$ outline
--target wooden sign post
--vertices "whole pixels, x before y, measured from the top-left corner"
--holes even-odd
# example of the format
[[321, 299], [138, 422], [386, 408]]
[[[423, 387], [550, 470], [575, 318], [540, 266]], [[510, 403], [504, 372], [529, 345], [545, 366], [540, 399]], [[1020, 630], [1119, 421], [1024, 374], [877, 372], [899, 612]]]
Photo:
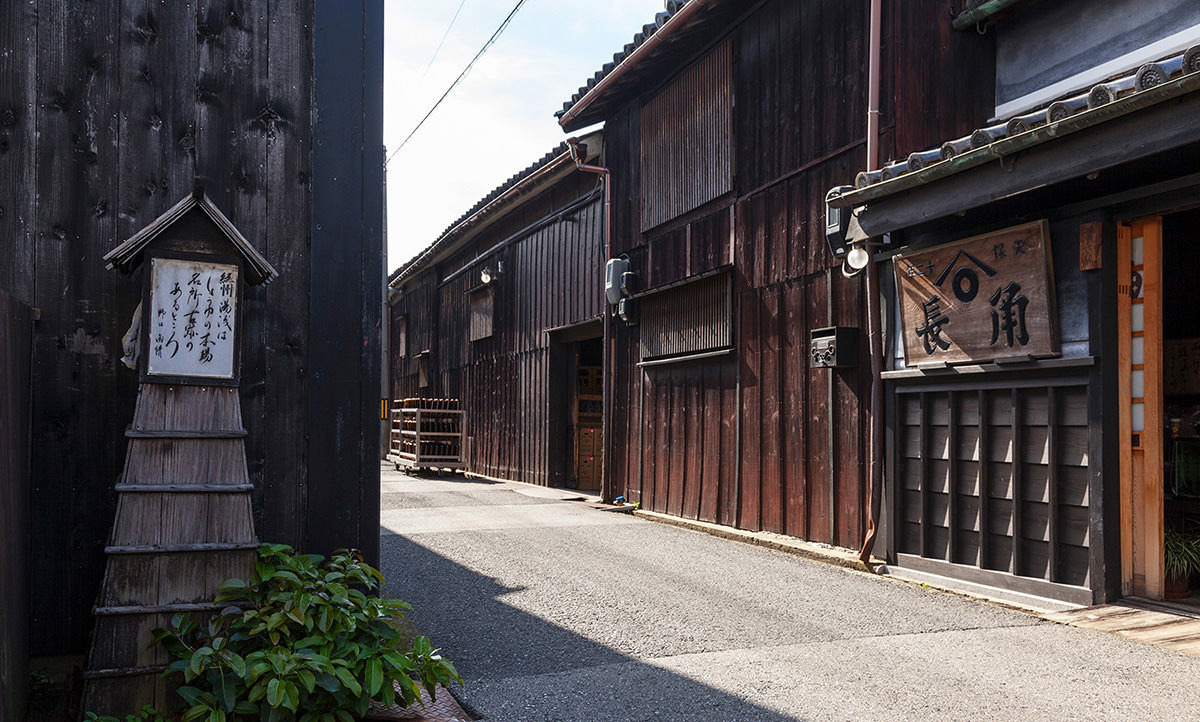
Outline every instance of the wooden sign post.
[[257, 541], [254, 530], [238, 388], [243, 284], [267, 284], [278, 274], [200, 191], [186, 198], [104, 257], [111, 267], [126, 273], [142, 269], [144, 294], [126, 344], [127, 360], [139, 371], [140, 383], [133, 422], [127, 429], [128, 453], [117, 489], [118, 507], [108, 546], [106, 572], [95, 610], [95, 627], [85, 675], [84, 710], [121, 715], [151, 703], [162, 710], [176, 703], [173, 692], [159, 676], [169, 662], [161, 647], [150, 647], [152, 628], [165, 626], [176, 612], [210, 612], [217, 587], [229, 577], [248, 577], [253, 568]]

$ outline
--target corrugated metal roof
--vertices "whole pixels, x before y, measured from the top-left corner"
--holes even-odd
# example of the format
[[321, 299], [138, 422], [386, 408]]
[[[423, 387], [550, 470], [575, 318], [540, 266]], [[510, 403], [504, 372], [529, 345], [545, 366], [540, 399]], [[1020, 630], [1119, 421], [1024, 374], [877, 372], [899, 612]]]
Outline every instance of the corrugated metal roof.
[[[1024, 147], [1035, 141], [1044, 142], [1057, 137], [1051, 130], [1058, 124], [1133, 96], [1200, 71], [1200, 44], [1183, 52], [1142, 66], [1135, 70], [1095, 86], [1086, 92], [1058, 100], [1041, 109], [1013, 117], [1003, 122], [974, 130], [971, 134], [945, 142], [935, 148], [914, 152], [877, 170], [859, 172], [856, 177], [853, 191], [831, 196], [829, 203], [835, 207], [858, 205], [970, 167], [969, 157], [979, 157], [982, 161], [998, 155], [1002, 149], [1018, 145]], [[1104, 120], [1108, 114], [1095, 114], [1098, 123]], [[1016, 143], [1024, 137], [1030, 138], [1030, 143]]]

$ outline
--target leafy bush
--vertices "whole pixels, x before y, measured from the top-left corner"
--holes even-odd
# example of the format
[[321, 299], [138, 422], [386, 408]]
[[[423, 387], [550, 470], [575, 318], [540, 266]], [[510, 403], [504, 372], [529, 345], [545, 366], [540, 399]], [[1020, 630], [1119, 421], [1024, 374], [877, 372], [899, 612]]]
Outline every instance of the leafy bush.
[[382, 586], [383, 576], [354, 552], [339, 551], [326, 561], [321, 556], [296, 554], [286, 545], [263, 545], [259, 550], [255, 570], [249, 581], [232, 579], [221, 585], [215, 600], [220, 610], [203, 624], [188, 615], [175, 615], [169, 628], [155, 630], [155, 637], [175, 659], [168, 669], [182, 674], [184, 683], [177, 691], [187, 704], [180, 722], [226, 722], [255, 719], [267, 722], [350, 722], [367, 712], [370, 700], [407, 706], [419, 701], [421, 686], [433, 697], [436, 685], [462, 681], [451, 663], [443, 659], [425, 637], [417, 637], [406, 652], [401, 650], [403, 633], [395, 625], [410, 607], [401, 601], [381, 599], [368, 593]]
[[[126, 715], [123, 722], [166, 722], [168, 721], [153, 706], [145, 705], [138, 714], [132, 714]], [[84, 716], [84, 722], [122, 722], [119, 718], [113, 716], [103, 715], [98, 715], [92, 712], [87, 712]]]

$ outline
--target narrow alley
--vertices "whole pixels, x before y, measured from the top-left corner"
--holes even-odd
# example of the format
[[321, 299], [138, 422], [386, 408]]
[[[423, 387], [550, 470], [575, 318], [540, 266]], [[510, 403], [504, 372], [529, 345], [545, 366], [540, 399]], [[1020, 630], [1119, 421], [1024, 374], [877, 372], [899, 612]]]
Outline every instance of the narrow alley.
[[457, 665], [465, 682], [458, 696], [477, 714], [492, 721], [591, 720], [757, 721], [874, 719], [907, 720], [1171, 719], [1200, 705], [1200, 658], [1128, 641], [1117, 636], [1048, 622], [1038, 617], [900, 582], [596, 508], [561, 490], [451, 476], [409, 476], [384, 465], [382, 484], [382, 564], [390, 593], [414, 605], [413, 622]]

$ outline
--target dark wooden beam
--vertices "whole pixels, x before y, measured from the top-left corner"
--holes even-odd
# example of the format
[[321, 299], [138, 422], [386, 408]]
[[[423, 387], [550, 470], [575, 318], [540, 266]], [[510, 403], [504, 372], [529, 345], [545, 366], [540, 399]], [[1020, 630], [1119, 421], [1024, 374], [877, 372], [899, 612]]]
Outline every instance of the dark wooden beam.
[[380, 331], [384, 286], [382, 263], [382, 58], [383, 0], [361, 0], [353, 3], [315, 4], [314, 43], [315, 140], [312, 151], [312, 187], [311, 266], [308, 435], [309, 487], [305, 523], [306, 550], [326, 554], [339, 547], [358, 547], [373, 566], [379, 563], [379, 403], [381, 366]]

